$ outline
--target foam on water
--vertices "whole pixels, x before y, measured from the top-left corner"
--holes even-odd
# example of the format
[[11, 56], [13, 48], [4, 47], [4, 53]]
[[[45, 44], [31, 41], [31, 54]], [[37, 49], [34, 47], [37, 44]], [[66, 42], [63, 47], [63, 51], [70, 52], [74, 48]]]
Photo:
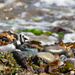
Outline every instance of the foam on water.
[[55, 4], [59, 6], [75, 6], [75, 0], [41, 0], [41, 2], [44, 2], [48, 4]]
[[64, 43], [71, 42], [75, 42], [75, 31], [74, 33], [66, 34], [65, 35], [63, 41]]
[[6, 5], [11, 3], [17, 0], [4, 0]]

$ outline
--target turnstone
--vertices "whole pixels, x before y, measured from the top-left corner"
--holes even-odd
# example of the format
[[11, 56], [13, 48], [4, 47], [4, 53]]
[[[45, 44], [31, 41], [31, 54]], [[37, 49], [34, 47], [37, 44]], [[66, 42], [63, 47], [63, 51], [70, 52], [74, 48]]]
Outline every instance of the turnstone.
[[2, 52], [6, 52], [14, 50], [19, 47], [19, 46], [25, 42], [26, 39], [27, 41], [27, 39], [23, 34], [19, 34], [19, 36], [14, 33], [10, 31], [3, 31], [5, 32], [1, 32], [0, 35], [0, 51]]

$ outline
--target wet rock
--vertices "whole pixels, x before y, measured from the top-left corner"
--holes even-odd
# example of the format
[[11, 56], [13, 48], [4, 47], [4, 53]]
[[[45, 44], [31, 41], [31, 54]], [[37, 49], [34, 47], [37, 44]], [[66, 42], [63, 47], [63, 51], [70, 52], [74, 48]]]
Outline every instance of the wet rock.
[[37, 68], [37, 72], [40, 73], [42, 73], [46, 70], [42, 67], [38, 67], [40, 68]]
[[68, 57], [72, 57], [73, 55], [73, 54], [72, 50], [68, 50], [70, 51], [67, 51], [63, 54], [66, 55]]
[[40, 58], [49, 62], [53, 62], [54, 60], [54, 55], [50, 53], [46, 52], [39, 52], [38, 54], [37, 52], [37, 57]]
[[64, 47], [58, 46], [48, 46], [44, 48], [44, 51], [49, 52], [55, 54], [61, 54], [67, 51], [66, 50]]
[[59, 55], [57, 54], [54, 55], [55, 61], [59, 60]]
[[64, 75], [64, 73], [52, 73], [49, 75]]
[[23, 74], [29, 75], [33, 75], [33, 73], [32, 72], [28, 72]]
[[55, 28], [54, 26], [51, 30], [51, 31], [56, 33], [61, 32], [68, 33], [72, 33], [72, 31], [68, 29], [62, 28], [64, 27], [57, 26]]
[[9, 50], [8, 53], [12, 53], [14, 51], [22, 51], [19, 49], [14, 49], [12, 50], [13, 51]]
[[6, 66], [0, 64], [0, 70], [3, 70]]
[[72, 50], [67, 51], [64, 47], [60, 46], [46, 46], [44, 49], [44, 51], [49, 52], [53, 54], [59, 54], [59, 55], [63, 54], [67, 56], [67, 57], [71, 57], [73, 53]]
[[6, 52], [11, 51], [12, 51], [16, 49], [15, 45], [13, 44], [7, 44], [9, 45], [0, 46], [0, 52], [8, 53]]
[[61, 61], [64, 61], [68, 58], [64, 55], [61, 55], [60, 58]]
[[60, 66], [60, 63], [59, 56], [60, 55], [56, 54], [54, 56], [54, 62], [51, 62], [50, 65], [54, 66], [52, 67], [56, 67]]
[[66, 62], [62, 69], [60, 69], [61, 72], [66, 73], [74, 69], [74, 66], [70, 63], [72, 62], [67, 61]]
[[52, 68], [54, 67], [49, 66], [48, 71], [49, 74], [53, 73], [57, 73], [58, 71], [58, 69], [56, 68]]
[[75, 71], [70, 71], [70, 75], [75, 75]]
[[24, 56], [28, 57], [35, 56], [37, 55], [38, 51], [32, 52], [34, 51], [20, 51], [18, 52]]
[[69, 58], [65, 61], [68, 61], [73, 64], [73, 65], [75, 69], [75, 58]]
[[47, 75], [49, 74], [43, 73], [38, 74], [41, 75]]
[[60, 59], [60, 65], [63, 65], [64, 64], [64, 60], [65, 62], [67, 58], [65, 55], [61, 55], [59, 61]]

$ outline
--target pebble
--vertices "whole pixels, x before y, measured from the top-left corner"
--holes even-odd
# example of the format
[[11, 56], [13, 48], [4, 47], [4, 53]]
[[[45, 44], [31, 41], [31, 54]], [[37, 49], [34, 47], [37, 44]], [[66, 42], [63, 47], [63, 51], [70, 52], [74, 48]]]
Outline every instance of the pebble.
[[49, 74], [43, 73], [38, 74], [41, 75], [47, 75]]
[[73, 64], [71, 62], [67, 61], [66, 62], [62, 69], [60, 66], [61, 69], [59, 70], [64, 73], [66, 73], [73, 70], [74, 68]]
[[29, 55], [29, 57], [34, 56], [36, 56], [38, 52], [38, 50], [36, 48], [37, 51], [32, 52], [34, 51], [17, 51], [24, 56], [28, 57]]
[[0, 52], [8, 53], [6, 52], [10, 51], [14, 51], [12, 50], [16, 49], [14, 45], [15, 44], [7, 44], [9, 45], [0, 46]]
[[55, 61], [59, 60], [59, 55], [57, 54], [54, 55]]
[[40, 73], [42, 73], [46, 70], [42, 67], [38, 67], [40, 68], [37, 68], [37, 72]]
[[65, 55], [61, 55], [59, 58], [60, 62], [60, 66], [64, 64], [64, 60], [65, 62], [67, 58]]
[[60, 57], [60, 61], [64, 61], [68, 58], [64, 55], [61, 55]]
[[74, 71], [70, 71], [70, 75], [75, 75], [75, 72]]
[[52, 73], [49, 75], [64, 75], [66, 74], [60, 73]]
[[59, 55], [63, 54], [67, 56], [67, 57], [71, 57], [73, 54], [72, 50], [67, 51], [64, 47], [60, 46], [48, 46], [44, 48], [44, 51], [49, 52], [53, 54], [59, 54]]
[[68, 57], [74, 56], [73, 55], [73, 54], [72, 50], [68, 50], [70, 51], [67, 51], [63, 54], [66, 55]]
[[0, 70], [2, 70], [7, 66], [2, 65], [0, 65]]
[[65, 61], [68, 61], [72, 63], [74, 67], [75, 70], [75, 58], [69, 58]]
[[38, 54], [37, 52], [37, 57], [38, 57], [49, 62], [53, 62], [54, 60], [54, 55], [50, 53], [46, 52], [39, 52]]
[[48, 46], [44, 48], [44, 51], [49, 52], [55, 54], [61, 54], [67, 51], [66, 50], [66, 49], [60, 46]]

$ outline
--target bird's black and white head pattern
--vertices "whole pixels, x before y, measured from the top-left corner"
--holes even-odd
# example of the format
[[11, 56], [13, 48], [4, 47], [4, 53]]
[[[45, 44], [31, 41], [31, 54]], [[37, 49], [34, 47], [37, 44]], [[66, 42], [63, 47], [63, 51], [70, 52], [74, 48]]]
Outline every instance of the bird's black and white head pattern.
[[24, 45], [24, 43], [29, 41], [29, 37], [25, 35], [22, 33], [19, 34], [19, 39], [22, 45], [23, 43]]

